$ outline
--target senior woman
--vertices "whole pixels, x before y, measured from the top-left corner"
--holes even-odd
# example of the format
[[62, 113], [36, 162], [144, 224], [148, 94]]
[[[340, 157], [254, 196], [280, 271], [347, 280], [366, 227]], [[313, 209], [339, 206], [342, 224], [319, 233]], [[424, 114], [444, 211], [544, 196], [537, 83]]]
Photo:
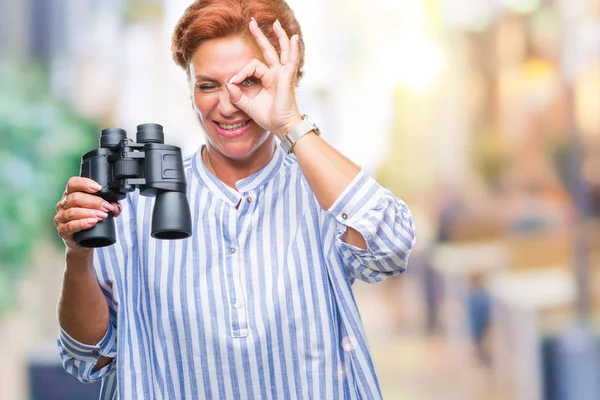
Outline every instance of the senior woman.
[[[100, 187], [88, 178], [70, 178], [63, 198], [58, 202], [55, 224], [66, 245], [66, 266], [58, 308], [60, 353], [66, 370], [84, 382], [102, 380], [102, 399], [374, 399], [382, 397], [351, 286], [356, 279], [374, 283], [404, 271], [414, 240], [413, 220], [407, 206], [321, 138], [317, 126], [296, 107], [295, 88], [302, 75], [304, 51], [300, 26], [284, 0], [199, 0], [189, 6], [175, 28], [172, 47], [175, 62], [187, 72], [193, 107], [208, 143], [184, 161], [194, 229], [192, 238], [170, 242], [151, 239], [149, 217], [154, 199], [132, 193], [120, 204], [108, 204], [94, 194]], [[92, 226], [110, 212], [117, 216], [117, 244], [95, 251], [75, 246], [72, 234]]]

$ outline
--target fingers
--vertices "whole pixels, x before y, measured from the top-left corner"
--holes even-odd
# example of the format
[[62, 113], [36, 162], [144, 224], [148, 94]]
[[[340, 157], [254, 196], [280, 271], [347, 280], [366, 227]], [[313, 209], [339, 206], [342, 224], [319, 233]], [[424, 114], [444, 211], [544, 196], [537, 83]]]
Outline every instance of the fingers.
[[54, 218], [54, 222], [57, 227], [60, 236], [66, 240], [70, 240], [70, 235], [81, 230], [88, 229], [93, 226], [98, 222], [107, 218], [110, 212], [116, 215], [120, 215], [120, 206], [116, 203], [111, 204], [98, 196], [81, 192], [75, 192], [65, 196], [64, 201], [60, 201], [57, 205], [57, 213]]
[[252, 18], [249, 27], [250, 31], [261, 49], [263, 53], [265, 60], [269, 66], [274, 66], [280, 64], [280, 59], [278, 55], [276, 50], [262, 31], [254, 18]]
[[293, 67], [295, 75], [297, 72], [300, 60], [300, 51], [299, 38], [298, 34], [294, 34], [296, 35], [293, 35], [290, 41], [290, 54], [289, 65], [290, 63]]
[[116, 217], [120, 216], [120, 215], [122, 211], [122, 207], [119, 203], [115, 202], [116, 203], [110, 203], [113, 205], [114, 209], [112, 212], [113, 216]]
[[65, 194], [68, 194], [76, 192], [96, 193], [102, 189], [101, 185], [91, 179], [82, 177], [73, 177], [69, 179], [66, 187]]
[[299, 38], [298, 34], [293, 35], [290, 39], [278, 19], [273, 24], [273, 29], [278, 38], [281, 52], [278, 57], [277, 52], [269, 40], [264, 34], [254, 19], [250, 23], [250, 30], [262, 51], [266, 62], [269, 67], [280, 65], [286, 66], [290, 71], [293, 69], [294, 74], [297, 73], [298, 66], [300, 61]]
[[67, 242], [73, 242], [73, 235], [78, 232], [91, 228], [96, 225], [100, 221], [96, 218], [85, 218], [71, 221], [67, 223], [57, 225], [57, 230], [60, 237]]
[[90, 218], [94, 218], [102, 220], [108, 217], [108, 212], [105, 211], [86, 208], [69, 208], [63, 212], [56, 215], [55, 218], [59, 223], [67, 223], [73, 220], [76, 220]]
[[240, 70], [235, 76], [230, 79], [228, 83], [238, 85], [249, 77], [256, 77], [262, 81], [263, 77], [268, 73], [269, 69], [266, 65], [257, 59], [253, 59]]
[[54, 218], [55, 225], [70, 223], [69, 222], [77, 220], [92, 219], [102, 220], [108, 217], [108, 213], [104, 211], [97, 210], [84, 208], [70, 208], [62, 212], [58, 213]]
[[85, 208], [99, 210], [105, 212], [111, 212], [115, 211], [115, 205], [109, 203], [100, 197], [95, 195], [82, 192], [74, 192], [65, 195], [57, 204], [56, 209], [60, 212], [65, 212], [72, 208]]
[[230, 100], [233, 104], [245, 113], [249, 115], [251, 110], [252, 100], [242, 92], [242, 90], [236, 85], [226, 82], [225, 86], [229, 94]]
[[63, 239], [68, 247], [74, 247], [73, 234], [83, 230], [89, 229], [99, 222], [107, 218], [110, 211], [116, 216], [120, 215], [121, 209], [118, 203], [110, 203], [95, 194], [103, 188], [96, 182], [90, 179], [81, 177], [73, 177], [68, 180], [63, 196], [56, 206], [57, 213], [54, 218], [54, 222], [57, 228], [58, 233]]
[[254, 77], [260, 79], [264, 87], [268, 86], [269, 83], [264, 81], [265, 75], [269, 72], [269, 68], [265, 64], [255, 58], [245, 66], [231, 79], [225, 85], [228, 91], [231, 102], [244, 112], [249, 114], [253, 99], [246, 95], [238, 85], [245, 81], [248, 77]]
[[290, 41], [287, 34], [283, 28], [277, 19], [273, 25], [273, 29], [278, 37], [281, 51], [280, 60], [281, 64], [287, 64], [290, 59]]

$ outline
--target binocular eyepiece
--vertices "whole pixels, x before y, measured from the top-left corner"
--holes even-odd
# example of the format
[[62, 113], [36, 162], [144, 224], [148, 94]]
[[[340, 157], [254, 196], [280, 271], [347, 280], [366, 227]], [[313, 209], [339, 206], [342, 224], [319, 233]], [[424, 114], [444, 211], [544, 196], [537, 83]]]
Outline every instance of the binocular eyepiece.
[[[151, 236], [157, 239], [183, 239], [191, 236], [192, 232], [190, 208], [186, 195], [186, 183], [181, 148], [164, 144], [163, 126], [157, 124], [143, 124], [137, 126], [137, 143], [127, 138], [126, 130], [115, 128], [105, 129], [101, 132], [99, 149], [88, 152], [82, 157], [80, 176], [92, 179], [103, 187], [97, 194], [109, 203], [125, 199], [128, 193], [139, 189], [141, 195], [155, 197], [151, 226]], [[77, 246], [93, 248], [109, 246], [116, 242], [114, 216], [109, 211], [109, 216], [90, 229], [78, 232], [74, 236]]]

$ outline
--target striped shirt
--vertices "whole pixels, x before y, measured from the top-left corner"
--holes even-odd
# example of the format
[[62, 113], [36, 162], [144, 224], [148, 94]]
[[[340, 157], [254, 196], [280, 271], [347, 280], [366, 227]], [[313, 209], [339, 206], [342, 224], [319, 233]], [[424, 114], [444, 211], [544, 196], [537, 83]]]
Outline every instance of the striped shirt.
[[[79, 343], [60, 328], [58, 342], [64, 368], [83, 382], [102, 380], [101, 399], [379, 399], [381, 393], [351, 285], [357, 279], [373, 283], [405, 271], [409, 254], [414, 244], [414, 223], [408, 207], [361, 170], [328, 211], [322, 209], [294, 157], [286, 155], [278, 148], [270, 163], [256, 173], [238, 182], [236, 191], [226, 186], [206, 169], [199, 151], [184, 160], [194, 230], [192, 237], [182, 240], [154, 240], [150, 235], [153, 199], [132, 192], [122, 203], [123, 213], [117, 220], [117, 244], [96, 250], [94, 267], [97, 278], [110, 307], [110, 323], [105, 337], [95, 346]], [[341, 238], [349, 225], [363, 234], [368, 246], [367, 251], [345, 243]], [[93, 368], [101, 355], [114, 358], [114, 362], [95, 372]]]

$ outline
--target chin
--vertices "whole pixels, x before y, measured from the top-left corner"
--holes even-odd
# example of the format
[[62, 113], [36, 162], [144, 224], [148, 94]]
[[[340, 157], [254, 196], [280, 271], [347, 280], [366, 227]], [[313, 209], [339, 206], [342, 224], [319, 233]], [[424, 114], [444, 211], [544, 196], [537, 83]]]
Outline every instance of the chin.
[[217, 150], [226, 157], [232, 160], [241, 161], [247, 160], [251, 158], [256, 152], [256, 148], [226, 146], [224, 147], [218, 146]]

